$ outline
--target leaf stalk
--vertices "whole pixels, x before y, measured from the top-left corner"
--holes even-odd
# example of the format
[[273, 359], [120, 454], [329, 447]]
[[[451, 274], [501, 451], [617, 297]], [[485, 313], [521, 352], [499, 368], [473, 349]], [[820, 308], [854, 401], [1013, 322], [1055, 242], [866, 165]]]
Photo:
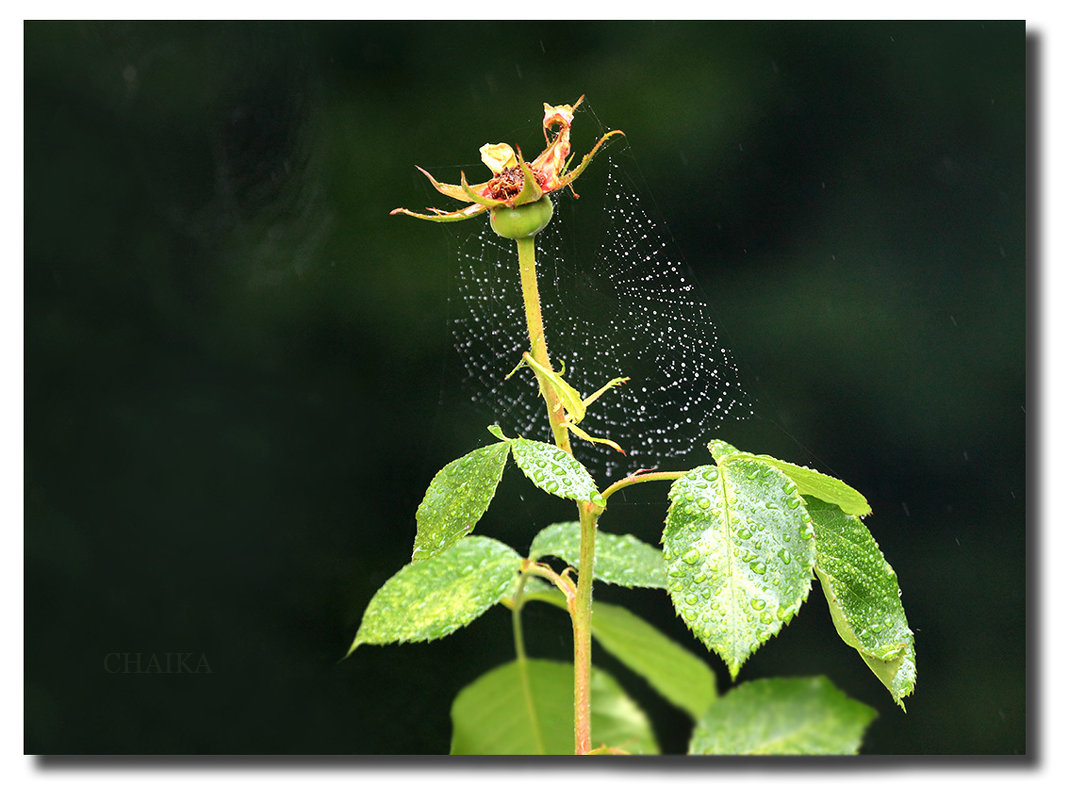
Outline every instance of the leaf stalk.
[[617, 481], [601, 492], [602, 499], [607, 500], [609, 496], [620, 490], [632, 485], [652, 481], [674, 481], [686, 474], [686, 471], [666, 471], [646, 472], [638, 471]]

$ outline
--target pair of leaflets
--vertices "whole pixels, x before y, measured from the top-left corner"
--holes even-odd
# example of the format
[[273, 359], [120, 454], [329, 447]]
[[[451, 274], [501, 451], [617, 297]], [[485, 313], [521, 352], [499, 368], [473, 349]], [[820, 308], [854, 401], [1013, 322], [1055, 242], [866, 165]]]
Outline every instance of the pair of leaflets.
[[390, 578], [372, 598], [349, 651], [350, 655], [359, 645], [426, 641], [443, 637], [474, 620], [509, 594], [523, 558], [512, 548], [494, 539], [470, 535], [494, 497], [510, 452], [520, 469], [539, 487], [555, 496], [605, 506], [590, 474], [572, 456], [554, 445], [522, 438], [506, 439], [496, 426], [490, 429], [501, 441], [477, 449], [444, 466], [433, 479], [416, 513], [417, 530], [411, 562]]
[[794, 616], [807, 596], [815, 573], [827, 599], [833, 622], [842, 639], [856, 650], [898, 703], [913, 690], [916, 672], [913, 636], [906, 622], [896, 575], [860, 518], [872, 511], [864, 497], [838, 479], [768, 456], [745, 453], [719, 440], [709, 444], [716, 464], [696, 467], [673, 483], [663, 539], [668, 591], [677, 611], [699, 640], [725, 660], [733, 679], [746, 659]]

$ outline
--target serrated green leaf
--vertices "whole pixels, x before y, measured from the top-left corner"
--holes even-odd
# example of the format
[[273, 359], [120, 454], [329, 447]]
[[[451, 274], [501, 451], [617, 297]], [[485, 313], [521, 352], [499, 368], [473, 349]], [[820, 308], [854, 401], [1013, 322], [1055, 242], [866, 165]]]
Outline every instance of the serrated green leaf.
[[501, 478], [510, 447], [509, 442], [499, 442], [475, 450], [446, 465], [433, 478], [416, 513], [417, 532], [412, 556], [413, 560], [426, 559], [444, 551], [471, 532], [490, 504]]
[[[573, 668], [570, 663], [528, 659], [525, 664], [531, 692], [531, 707], [524, 691], [521, 665], [514, 661], [491, 670], [463, 689], [454, 700], [451, 713], [453, 729], [450, 753], [456, 755], [565, 755], [574, 754]], [[622, 748], [633, 754], [657, 754], [658, 747], [646, 715], [609, 674], [595, 668], [591, 672], [591, 733], [593, 746], [607, 745]]]
[[846, 696], [824, 676], [808, 678], [776, 678], [751, 681], [735, 687], [710, 707], [696, 726], [689, 749], [690, 754], [715, 755], [814, 755], [857, 754], [865, 730], [876, 716], [876, 710]]
[[409, 563], [387, 581], [371, 599], [349, 653], [362, 644], [380, 644], [434, 640], [443, 637], [468, 624], [512, 591], [514, 578], [523, 558], [507, 545], [485, 537], [473, 536], [465, 538], [449, 549], [432, 558]]
[[865, 525], [854, 516], [845, 514], [838, 506], [813, 498], [806, 498], [816, 535], [816, 556], [815, 571], [825, 594], [834, 624], [843, 641], [857, 650], [865, 662], [887, 688], [898, 705], [904, 709], [903, 698], [913, 693], [916, 677], [914, 638], [901, 603], [897, 577]]
[[[594, 578], [603, 582], [628, 587], [666, 588], [666, 582], [663, 555], [659, 549], [630, 535], [616, 535], [598, 531], [595, 538]], [[580, 524], [576, 521], [552, 524], [538, 533], [531, 544], [530, 559], [539, 560], [548, 555], [556, 556], [573, 566], [578, 566], [580, 554]]]
[[[716, 676], [705, 662], [649, 624], [623, 607], [595, 601], [593, 608], [591, 634], [598, 643], [627, 667], [642, 677], [668, 701], [697, 719], [716, 698]], [[528, 600], [540, 600], [567, 611], [567, 606], [559, 591], [549, 591], [528, 593]]]
[[518, 466], [533, 483], [545, 492], [563, 498], [579, 501], [590, 501], [601, 507], [605, 504], [592, 478], [584, 467], [572, 455], [552, 444], [520, 438], [510, 440], [513, 455]]
[[811, 469], [765, 455], [744, 454], [746, 459], [758, 460], [778, 468], [794, 482], [800, 494], [815, 497], [839, 507], [848, 514], [862, 516], [871, 514], [871, 508], [865, 497], [859, 492], [840, 480]]
[[690, 471], [671, 485], [669, 510], [663, 538], [669, 593], [676, 610], [700, 641], [724, 659], [734, 680], [746, 658], [793, 617], [809, 593], [814, 559], [813, 530], [806, 508], [793, 483], [776, 468], [760, 463], [729, 459], [721, 466], [703, 466]]

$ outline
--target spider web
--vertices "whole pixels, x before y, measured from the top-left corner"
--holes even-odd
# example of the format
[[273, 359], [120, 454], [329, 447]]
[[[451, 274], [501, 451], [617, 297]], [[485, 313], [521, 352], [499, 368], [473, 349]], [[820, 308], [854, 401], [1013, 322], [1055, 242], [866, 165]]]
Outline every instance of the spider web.
[[[554, 370], [565, 364], [564, 379], [585, 398], [617, 376], [628, 376], [628, 383], [612, 388], [590, 405], [579, 427], [592, 436], [612, 439], [623, 447], [626, 454], [570, 436], [576, 457], [595, 475], [618, 478], [636, 469], [666, 467], [665, 463], [703, 449], [722, 421], [746, 419], [752, 412], [751, 402], [739, 383], [737, 369], [729, 351], [720, 344], [709, 306], [686, 276], [688, 270], [666, 228], [652, 219], [614, 157], [605, 157], [604, 203], [597, 203], [589, 170], [583, 177], [584, 197], [575, 202], [566, 191], [556, 192], [554, 220], [536, 239], [537, 268], [547, 343]], [[505, 380], [529, 346], [514, 242], [495, 235], [485, 219], [481, 230], [460, 243], [452, 325], [455, 347], [462, 363], [467, 393], [509, 435], [553, 441], [533, 372], [526, 367]], [[597, 246], [585, 249], [569, 232], [574, 227], [587, 233], [592, 227], [604, 231]], [[584, 205], [602, 217], [592, 224], [579, 214]]]

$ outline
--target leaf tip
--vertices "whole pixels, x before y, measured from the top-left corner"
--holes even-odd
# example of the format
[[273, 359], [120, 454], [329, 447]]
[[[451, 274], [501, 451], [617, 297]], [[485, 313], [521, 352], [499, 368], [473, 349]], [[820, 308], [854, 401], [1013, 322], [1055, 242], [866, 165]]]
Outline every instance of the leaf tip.
[[724, 457], [739, 452], [737, 448], [724, 441], [714, 439], [707, 443], [707, 448], [711, 455], [717, 463]]
[[353, 642], [346, 653], [339, 661], [339, 663], [349, 658], [355, 651], [362, 642], [358, 632]]
[[487, 426], [487, 430], [498, 439], [504, 442], [511, 442], [510, 438], [505, 436], [500, 426], [496, 424]]

